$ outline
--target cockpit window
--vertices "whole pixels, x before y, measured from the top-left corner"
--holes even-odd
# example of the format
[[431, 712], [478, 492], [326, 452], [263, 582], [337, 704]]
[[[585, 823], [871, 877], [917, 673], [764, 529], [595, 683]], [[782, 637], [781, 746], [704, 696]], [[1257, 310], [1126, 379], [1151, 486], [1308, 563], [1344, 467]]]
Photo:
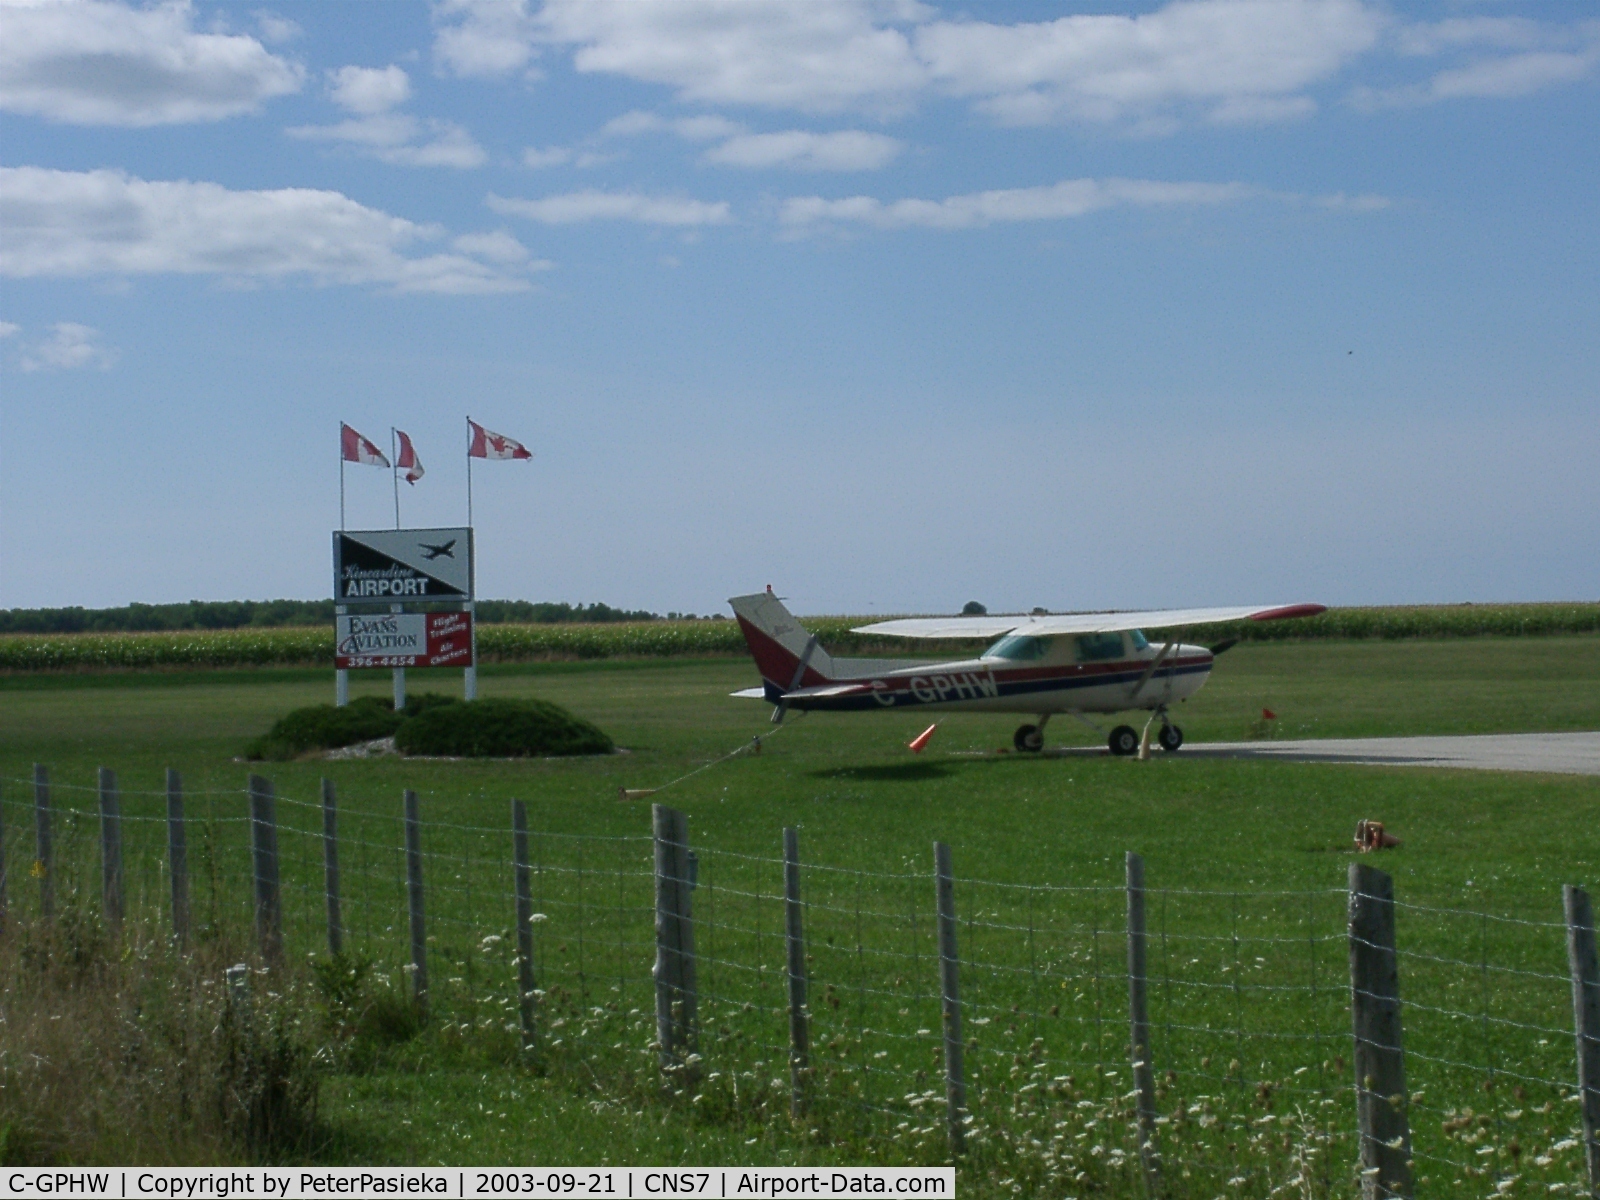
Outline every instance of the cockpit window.
[[1128, 635], [1135, 651], [1142, 651], [1148, 649], [1149, 645], [1148, 640], [1141, 630], [1130, 630]]
[[1012, 634], [1003, 637], [987, 649], [982, 657], [988, 659], [1004, 659], [1014, 661], [1033, 661], [1043, 658], [1050, 646], [1052, 639], [1023, 635]]
[[1123, 641], [1120, 633], [1095, 633], [1080, 635], [1076, 639], [1076, 660], [1081, 663], [1115, 659], [1123, 656]]

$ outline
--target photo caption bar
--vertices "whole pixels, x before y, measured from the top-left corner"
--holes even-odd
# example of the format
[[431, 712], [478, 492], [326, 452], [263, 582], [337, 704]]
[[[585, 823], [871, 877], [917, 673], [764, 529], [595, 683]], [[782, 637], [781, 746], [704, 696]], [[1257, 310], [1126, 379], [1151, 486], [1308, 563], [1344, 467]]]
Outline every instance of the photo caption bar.
[[268, 1200], [319, 1200], [326, 1197], [362, 1198], [417, 1197], [491, 1198], [604, 1197], [614, 1200], [661, 1197], [954, 1197], [954, 1167], [577, 1168], [573, 1167], [508, 1168], [320, 1168], [193, 1168], [10, 1169], [1, 1174], [5, 1197], [104, 1197], [119, 1200], [235, 1200], [243, 1196]]

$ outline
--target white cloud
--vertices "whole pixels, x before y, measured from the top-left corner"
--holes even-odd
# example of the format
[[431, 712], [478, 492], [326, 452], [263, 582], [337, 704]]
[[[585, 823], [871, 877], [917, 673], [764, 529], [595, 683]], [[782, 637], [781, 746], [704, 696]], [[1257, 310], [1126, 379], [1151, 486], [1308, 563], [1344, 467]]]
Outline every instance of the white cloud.
[[572, 160], [573, 152], [567, 147], [550, 147], [542, 149], [534, 147], [526, 147], [522, 154], [523, 165], [537, 169], [564, 164]]
[[1325, 81], [1375, 44], [1388, 19], [1367, 0], [1177, 0], [1142, 16], [1084, 15], [1015, 24], [937, 19], [934, 11], [917, 3], [882, 0], [737, 4], [690, 0], [669, 4], [596, 4], [581, 0], [550, 0], [536, 18], [533, 38], [571, 45], [576, 67], [674, 87], [680, 100], [825, 111], [850, 108], [892, 113], [933, 92], [967, 98], [990, 116], [1007, 123], [1128, 121], [1152, 129], [1173, 128], [1190, 111], [1222, 121], [1284, 119], [1309, 111], [1304, 89]]
[[529, 15], [526, 0], [439, 0], [434, 7], [434, 18], [437, 29], [434, 47], [435, 59], [447, 73], [467, 77], [483, 77], [507, 74], [526, 68], [534, 55], [535, 23]]
[[142, 180], [114, 170], [79, 172], [20, 167], [0, 169], [0, 225], [8, 232], [0, 248], [0, 275], [15, 277], [124, 277], [147, 274], [199, 274], [238, 280], [305, 280], [311, 283], [380, 286], [394, 291], [456, 294], [516, 291], [530, 285], [503, 262], [482, 260], [467, 253], [409, 254], [414, 247], [443, 238], [445, 231], [361, 205], [336, 191], [305, 189], [238, 191], [207, 182]]
[[1395, 34], [1396, 47], [1402, 54], [1416, 56], [1434, 55], [1451, 49], [1485, 46], [1500, 49], [1527, 49], [1539, 45], [1547, 36], [1546, 31], [1537, 22], [1524, 18], [1475, 17], [1448, 19], [1433, 23], [1423, 23], [1400, 27]]
[[14, 336], [21, 331], [20, 325], [10, 322], [0, 320], [0, 340], [6, 339]]
[[501, 197], [491, 193], [487, 199], [488, 207], [503, 215], [514, 215], [548, 224], [569, 224], [600, 220], [627, 220], [646, 224], [686, 227], [725, 224], [732, 220], [729, 203], [725, 202], [707, 202], [684, 197], [653, 196], [630, 192], [609, 192], [587, 190], [533, 200]]
[[461, 252], [486, 261], [521, 267], [532, 270], [552, 270], [554, 264], [545, 259], [534, 260], [525, 246], [508, 232], [500, 230], [485, 233], [461, 235], [452, 240], [452, 246]]
[[384, 68], [368, 68], [356, 66], [345, 66], [328, 72], [330, 94], [336, 104], [355, 113], [369, 115], [385, 112], [405, 102], [412, 93], [408, 74], [396, 64]]
[[1116, 178], [1098, 179], [1086, 178], [1027, 188], [994, 190], [933, 200], [903, 199], [887, 203], [866, 195], [846, 198], [798, 197], [787, 200], [780, 209], [779, 222], [795, 234], [826, 225], [855, 224], [884, 229], [916, 228], [959, 230], [1013, 222], [1068, 219], [1118, 207], [1211, 207], [1254, 199], [1269, 199], [1290, 204], [1309, 203], [1326, 208], [1363, 212], [1386, 207], [1389, 201], [1379, 196], [1343, 196], [1308, 197], [1267, 191], [1241, 183], [1177, 182]]
[[916, 52], [942, 91], [975, 99], [979, 108], [1003, 122], [1025, 124], [1066, 118], [1088, 122], [1137, 121], [1194, 108], [1219, 120], [1237, 119], [1229, 114], [1249, 112], [1253, 120], [1301, 115], [1309, 100], [1286, 103], [1308, 87], [1328, 79], [1376, 43], [1385, 18], [1361, 0], [1181, 0], [1140, 16], [1078, 15], [1040, 23], [1001, 25], [978, 22], [934, 22], [915, 31]]
[[383, 113], [372, 116], [351, 119], [331, 125], [290, 127], [286, 132], [296, 138], [349, 144], [380, 160], [394, 165], [470, 169], [480, 166], [487, 160], [487, 154], [465, 129], [451, 122], [434, 119], [423, 120], [407, 114]]
[[896, 157], [903, 148], [899, 141], [886, 135], [851, 130], [823, 133], [796, 130], [761, 134], [741, 134], [707, 150], [703, 156], [705, 161], [716, 164], [758, 168], [779, 166], [802, 170], [868, 170], [880, 168]]
[[195, 32], [193, 6], [178, 1], [140, 9], [101, 0], [60, 1], [6, 6], [0, 46], [0, 109], [76, 124], [138, 127], [222, 119], [258, 109], [265, 100], [299, 90], [304, 73], [300, 67], [270, 53], [257, 39], [245, 35]]
[[65, 322], [55, 324], [48, 339], [30, 348], [21, 359], [21, 368], [26, 371], [73, 369], [83, 367], [96, 367], [102, 370], [108, 369], [117, 361], [118, 353], [100, 345], [98, 331], [86, 325]]
[[1443, 71], [1434, 76], [1429, 85], [1430, 99], [1448, 99], [1468, 97], [1507, 98], [1524, 96], [1551, 86], [1578, 81], [1592, 73], [1600, 59], [1600, 45], [1581, 53], [1548, 51], [1523, 53], [1478, 62], [1462, 67]]
[[448, 121], [420, 118], [390, 111], [410, 97], [410, 80], [403, 68], [393, 65], [382, 69], [347, 66], [328, 72], [330, 95], [338, 105], [359, 115], [334, 124], [291, 127], [287, 132], [297, 138], [343, 143], [357, 147], [371, 156], [393, 165], [474, 169], [487, 161], [487, 154], [463, 127]]
[[604, 137], [634, 136], [654, 132], [670, 132], [690, 141], [707, 141], [731, 136], [743, 132], [744, 127], [738, 123], [723, 117], [711, 114], [669, 119], [652, 112], [635, 110], [610, 120], [600, 129], [599, 136]]
[[303, 35], [303, 28], [294, 21], [264, 10], [257, 10], [255, 14], [257, 25], [264, 40], [273, 44], [281, 44], [297, 39]]
[[547, 0], [537, 19], [539, 39], [575, 46], [574, 63], [579, 71], [609, 73], [676, 88], [681, 98], [697, 102], [752, 104], [826, 112], [861, 104], [882, 108], [900, 107], [926, 83], [926, 72], [913, 54], [905, 25], [930, 13], [912, 0], [857, 0], [853, 2], [721, 3], [716, 0], [688, 0], [676, 3], [598, 4], [582, 0]]
[[1591, 21], [1568, 27], [1519, 18], [1475, 17], [1406, 26], [1396, 31], [1395, 44], [1400, 54], [1415, 58], [1450, 56], [1456, 60], [1425, 81], [1383, 88], [1362, 85], [1351, 89], [1351, 103], [1364, 110], [1416, 105], [1463, 98], [1516, 98], [1591, 76], [1600, 65], [1600, 22]]

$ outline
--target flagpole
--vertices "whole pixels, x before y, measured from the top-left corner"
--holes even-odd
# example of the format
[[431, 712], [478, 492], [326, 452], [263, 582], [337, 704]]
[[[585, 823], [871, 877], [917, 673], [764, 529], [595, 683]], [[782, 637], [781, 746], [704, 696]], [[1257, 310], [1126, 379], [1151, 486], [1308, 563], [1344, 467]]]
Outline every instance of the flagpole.
[[394, 501], [396, 530], [401, 529], [398, 497], [398, 469], [394, 464], [397, 460], [397, 445], [395, 428], [391, 426], [391, 473], [394, 492]]
[[467, 455], [467, 490], [468, 512], [468, 529], [472, 527], [473, 521], [471, 450], [471, 420], [469, 415], [466, 419], [469, 424], [469, 445]]
[[345, 528], [345, 489], [343, 437], [344, 426], [341, 421], [340, 436], [340, 466], [339, 470], [340, 486], [340, 526], [342, 532]]

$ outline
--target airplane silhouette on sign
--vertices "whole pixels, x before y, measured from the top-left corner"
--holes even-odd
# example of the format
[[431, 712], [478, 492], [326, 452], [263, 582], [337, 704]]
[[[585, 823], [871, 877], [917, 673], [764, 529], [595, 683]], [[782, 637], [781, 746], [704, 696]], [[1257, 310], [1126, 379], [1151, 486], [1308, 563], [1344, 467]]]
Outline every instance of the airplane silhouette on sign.
[[435, 545], [424, 543], [419, 543], [426, 559], [431, 561], [442, 556], [454, 559], [453, 548], [457, 539], [453, 539], [442, 545]]

